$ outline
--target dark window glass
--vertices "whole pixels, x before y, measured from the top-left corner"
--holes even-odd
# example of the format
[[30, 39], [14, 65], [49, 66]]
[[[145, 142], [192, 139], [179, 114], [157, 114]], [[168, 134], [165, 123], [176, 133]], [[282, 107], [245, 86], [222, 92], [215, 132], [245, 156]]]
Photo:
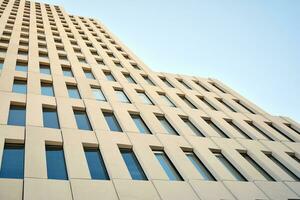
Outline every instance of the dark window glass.
[[200, 100], [206, 105], [213, 110], [217, 110], [214, 106], [205, 99], [205, 97], [199, 97]]
[[296, 157], [296, 155], [294, 154], [288, 154], [288, 155], [300, 164], [300, 158]]
[[85, 111], [74, 110], [74, 113], [78, 129], [85, 130], [92, 130], [92, 128], [89, 120], [87, 115]]
[[194, 81], [197, 85], [205, 91], [208, 92], [210, 92], [207, 88], [202, 85], [199, 81]]
[[170, 160], [167, 156], [163, 151], [154, 151], [154, 153], [160, 164], [163, 169], [167, 175], [169, 179], [170, 180], [181, 181], [183, 180], [179, 173], [176, 169], [174, 165], [172, 164]]
[[40, 73], [50, 75], [51, 73], [50, 67], [45, 65], [40, 65]]
[[151, 132], [143, 120], [139, 115], [134, 115], [132, 114], [131, 116], [134, 122], [140, 133], [148, 134], [152, 134]]
[[300, 134], [300, 130], [299, 132], [294, 126], [293, 128], [292, 124], [285, 124], [286, 126], [295, 132], [299, 134]]
[[1, 178], [8, 178], [23, 179], [24, 177], [24, 145], [12, 144], [5, 144], [4, 146], [1, 164], [0, 177]]
[[47, 96], [54, 96], [54, 94], [53, 85], [50, 83], [41, 83], [41, 94]]
[[10, 108], [8, 120], [8, 125], [12, 125], [25, 126], [26, 120], [26, 110], [24, 106], [21, 106], [11, 105]]
[[203, 137], [205, 137], [205, 135], [197, 128], [191, 123], [189, 119], [185, 118], [182, 118], [182, 119], [185, 123], [192, 131], [195, 135]]
[[14, 80], [13, 86], [13, 90], [11, 90], [15, 93], [17, 93], [26, 94], [27, 92], [27, 82], [22, 80]]
[[220, 153], [214, 153], [217, 158], [223, 165], [233, 176], [236, 180], [241, 181], [247, 181], [244, 177], [230, 162]]
[[123, 132], [122, 131], [122, 130], [116, 118], [113, 113], [105, 112], [103, 114], [108, 125], [111, 131]]
[[255, 125], [254, 124], [253, 122], [246, 121], [249, 125], [250, 126], [258, 132], [267, 139], [268, 139], [272, 141], [275, 141], [273, 139], [260, 129]]
[[270, 127], [274, 130], [274, 131], [278, 133], [288, 140], [292, 142], [294, 142], [294, 140], [289, 137], [284, 133], [273, 125], [273, 123], [265, 123]]
[[179, 96], [189, 107], [193, 109], [197, 109], [196, 106], [195, 106], [184, 96]]
[[91, 177], [93, 179], [107, 180], [109, 179], [104, 162], [100, 152], [98, 149], [84, 148], [86, 160], [87, 160], [88, 165]]
[[164, 116], [157, 116], [157, 118], [160, 122], [161, 124], [167, 132], [168, 134], [175, 135], [179, 135], [175, 129], [173, 127], [167, 120]]
[[68, 93], [70, 98], [80, 99], [81, 97], [79, 92], [76, 86], [71, 85], [67, 85], [67, 87]]
[[243, 130], [236, 125], [230, 120], [231, 121], [227, 121], [227, 123], [231, 125], [233, 129], [234, 128], [237, 132], [241, 133], [239, 134], [241, 135], [248, 139], [251, 139]]
[[161, 78], [162, 81], [169, 87], [174, 88], [174, 86], [165, 78]]
[[68, 176], [67, 174], [65, 162], [64, 153], [62, 148], [57, 146], [48, 146], [47, 144], [46, 149], [46, 155], [47, 169], [47, 173], [48, 179], [55, 179], [68, 180]]
[[186, 84], [183, 80], [178, 80], [184, 87], [190, 90], [193, 89], [191, 87]]
[[209, 83], [213, 86], [218, 90], [223, 93], [226, 93], [224, 89], [221, 88], [221, 87], [214, 83]]
[[205, 181], [206, 180], [211, 180], [215, 181], [216, 180], [204, 165], [197, 157], [194, 153], [188, 152], [185, 153], [188, 158], [192, 163], [200, 174], [201, 174]]
[[223, 132], [225, 131], [223, 131], [218, 127], [209, 119], [205, 119], [206, 123], [210, 126], [211, 126], [211, 128], [215, 130], [221, 137], [230, 138]]
[[133, 180], [147, 180], [147, 178], [135, 155], [132, 151], [133, 150], [125, 149], [120, 149], [120, 151], [127, 167], [130, 174]]
[[59, 129], [60, 127], [57, 113], [56, 109], [48, 108], [43, 108], [43, 119], [44, 127], [50, 128], [54, 128]]
[[236, 112], [236, 110], [235, 110], [225, 102], [223, 102], [225, 101], [221, 99], [217, 99], [220, 103], [224, 105], [227, 109], [233, 112]]
[[255, 112], [254, 112], [249, 108], [243, 104], [243, 103], [238, 100], [235, 100], [237, 104], [249, 112], [253, 114], [255, 114]]

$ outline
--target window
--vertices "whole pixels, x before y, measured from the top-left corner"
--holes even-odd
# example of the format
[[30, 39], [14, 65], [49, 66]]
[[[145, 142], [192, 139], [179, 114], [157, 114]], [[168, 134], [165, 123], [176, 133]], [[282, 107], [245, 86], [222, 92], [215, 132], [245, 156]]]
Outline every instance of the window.
[[274, 164], [275, 164], [280, 168], [289, 176], [294, 180], [296, 181], [300, 181], [300, 178], [298, 177], [291, 171], [279, 161], [271, 154], [265, 154], [268, 158], [274, 162]]
[[145, 134], [152, 134], [151, 132], [143, 120], [140, 116], [140, 115], [135, 114], [131, 114], [131, 117], [133, 120], [140, 133]]
[[96, 100], [101, 101], [106, 101], [106, 99], [101, 89], [99, 88], [93, 88], [92, 86], [91, 90], [92, 88], [92, 92]]
[[25, 126], [26, 120], [26, 111], [25, 106], [11, 105], [10, 108], [8, 120], [8, 125], [14, 125], [21, 126]]
[[220, 153], [214, 153], [214, 154], [216, 157], [223, 165], [232, 175], [236, 180], [241, 181], [247, 181], [244, 177], [230, 162]]
[[215, 83], [209, 83], [218, 90], [223, 93], [226, 93], [224, 89], [223, 89]]
[[41, 65], [40, 63], [40, 73], [50, 75], [51, 73], [50, 67], [47, 65]]
[[159, 94], [160, 96], [166, 104], [167, 106], [172, 107], [176, 107], [174, 103], [164, 94]]
[[47, 96], [54, 96], [54, 92], [52, 83], [46, 83], [42, 82], [41, 85], [41, 94]]
[[60, 127], [57, 113], [56, 109], [50, 108], [43, 108], [43, 121], [44, 127], [50, 128], [54, 128], [59, 129]]
[[1, 164], [0, 177], [1, 178], [6, 178], [23, 179], [24, 177], [24, 145], [22, 144], [13, 144], [5, 143], [4, 146]]
[[213, 176], [208, 170], [205, 166], [197, 157], [194, 153], [190, 152], [185, 152], [185, 153], [187, 157], [192, 163], [197, 170], [202, 176], [204, 179], [205, 180], [209, 180], [214, 181], [216, 180]]
[[92, 128], [89, 120], [87, 115], [85, 111], [76, 110], [72, 111], [74, 112], [75, 117], [78, 129], [85, 130], [92, 130]]
[[197, 109], [196, 106], [193, 105], [185, 96], [181, 95], [178, 96], [189, 106], [189, 107], [193, 109]]
[[3, 61], [1, 61], [0, 66], [0, 72], [3, 68]]
[[21, 71], [26, 72], [28, 71], [28, 67], [27, 64], [23, 63], [17, 63], [15, 70], [17, 71]]
[[295, 153], [290, 154], [290, 153], [287, 154], [297, 162], [300, 164], [300, 158], [296, 157]]
[[273, 123], [265, 123], [275, 131], [283, 136], [283, 137], [292, 142], [294, 142], [294, 140], [293, 140], [280, 130], [279, 129], [275, 127]]
[[213, 110], [218, 110], [206, 100], [205, 97], [202, 97], [198, 96], [199, 99], [206, 105]]
[[143, 76], [144, 80], [150, 85], [154, 85], [153, 86], [155, 85], [152, 81], [148, 76]]
[[106, 72], [104, 73], [105, 75], [107, 80], [110, 81], [116, 81], [112, 74], [110, 72]]
[[192, 88], [186, 84], [183, 80], [178, 80], [178, 82], [182, 84], [185, 88], [191, 90]]
[[187, 126], [191, 129], [194, 134], [198, 136], [205, 137], [205, 135], [197, 128], [192, 124], [188, 118], [182, 118], [182, 119]]
[[207, 92], [210, 92], [207, 88], [202, 85], [199, 81], [194, 81], [200, 88]]
[[53, 179], [68, 180], [68, 177], [66, 169], [64, 154], [62, 147], [58, 146], [54, 146], [46, 145], [46, 155], [47, 173], [48, 179]]
[[84, 71], [86, 78], [91, 79], [95, 79], [95, 78], [91, 71], [85, 71], [87, 70]]
[[115, 89], [116, 95], [118, 100], [123, 103], [130, 103], [130, 101], [127, 96], [124, 92], [124, 91], [119, 89]]
[[119, 67], [123, 68], [122, 64], [119, 62], [114, 62], [114, 64], [118, 67]]
[[236, 112], [236, 110], [235, 110], [225, 102], [224, 101], [223, 99], [219, 99], [217, 98], [218, 101], [222, 104], [229, 110], [233, 112]]
[[161, 79], [165, 84], [166, 85], [169, 87], [174, 88], [174, 86], [165, 78], [161, 78]]
[[131, 78], [130, 74], [124, 74], [125, 79], [126, 78], [129, 83], [131, 83], [136, 84], [136, 83], [132, 77]]
[[274, 141], [274, 140], [260, 129], [252, 122], [250, 121], [246, 121], [246, 123], [258, 132], [267, 139], [272, 140], [270, 141]]
[[264, 176], [265, 179], [269, 181], [275, 181], [263, 168], [256, 163], [256, 161], [255, 161], [246, 153], [241, 153], [241, 154], [249, 163], [251, 165], [263, 176]]
[[232, 128], [234, 128], [237, 132], [241, 133], [239, 134], [241, 135], [248, 139], [251, 139], [243, 130], [236, 125], [234, 124], [232, 120], [225, 120], [228, 124], [232, 126]]
[[90, 148], [84, 148], [85, 155], [89, 169], [90, 173], [92, 179], [105, 180], [109, 180], [109, 176], [108, 176], [106, 168], [101, 154], [99, 150], [100, 149]]
[[79, 92], [77, 88], [77, 86], [73, 85], [67, 85], [67, 87], [68, 93], [70, 98], [80, 99], [81, 97]]
[[145, 93], [146, 92], [138, 92], [137, 91], [138, 95], [143, 103], [150, 105], [153, 105], [153, 103], [150, 99]]
[[234, 101], [241, 107], [249, 112], [253, 114], [255, 114], [255, 112], [254, 112], [249, 108], [242, 103], [241, 101], [237, 100]]
[[179, 173], [176, 169], [174, 165], [172, 164], [170, 160], [167, 156], [164, 151], [154, 151], [154, 154], [157, 159], [159, 162], [161, 166], [165, 172], [169, 179], [169, 180], [176, 181], [183, 181], [183, 179]]
[[111, 131], [123, 132], [122, 131], [122, 130], [116, 118], [113, 113], [108, 112], [104, 112], [103, 114], [108, 125]]
[[71, 68], [64, 67], [62, 68], [63, 74], [65, 77], [73, 77], [73, 74]]
[[27, 92], [27, 82], [24, 80], [14, 80], [13, 87], [12, 91], [15, 93], [17, 93], [26, 94]]
[[204, 119], [207, 124], [213, 129], [222, 137], [229, 138], [218, 126], [216, 126], [214, 122], [213, 122], [209, 119]]
[[295, 126], [294, 128], [292, 124], [283, 124], [285, 125], [290, 129], [295, 132], [299, 134], [300, 134], [300, 132], [297, 130], [296, 130]]
[[147, 180], [147, 178], [135, 155], [133, 151], [129, 149], [120, 149], [121, 154], [129, 172], [133, 180]]
[[157, 118], [160, 122], [161, 124], [167, 132], [168, 134], [173, 135], [178, 135], [177, 131], [176, 131], [166, 119], [164, 116], [157, 116]]

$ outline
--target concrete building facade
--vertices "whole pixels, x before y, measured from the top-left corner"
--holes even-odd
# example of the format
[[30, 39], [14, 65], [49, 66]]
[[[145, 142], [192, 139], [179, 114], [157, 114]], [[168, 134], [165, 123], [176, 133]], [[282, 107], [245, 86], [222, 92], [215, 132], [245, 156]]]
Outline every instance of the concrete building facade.
[[7, 200], [135, 200], [165, 200], [264, 199], [300, 199], [300, 124], [287, 117], [272, 116], [216, 79], [165, 73], [152, 71], [124, 45], [98, 20], [71, 15], [65, 12], [62, 7], [23, 0], [0, 0], [0, 165], [0, 200]]

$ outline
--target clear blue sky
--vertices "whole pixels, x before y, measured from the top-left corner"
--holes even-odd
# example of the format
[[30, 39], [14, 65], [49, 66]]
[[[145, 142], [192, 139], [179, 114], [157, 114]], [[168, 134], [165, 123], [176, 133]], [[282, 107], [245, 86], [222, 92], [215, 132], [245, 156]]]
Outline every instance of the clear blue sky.
[[46, 3], [63, 5], [67, 12], [77, 15], [98, 18], [130, 48], [138, 56], [151, 68], [156, 71], [212, 77], [219, 79], [268, 112], [275, 115], [290, 116], [300, 123], [300, 0], [294, 0], [172, 0], [76, 0], [41, 0]]

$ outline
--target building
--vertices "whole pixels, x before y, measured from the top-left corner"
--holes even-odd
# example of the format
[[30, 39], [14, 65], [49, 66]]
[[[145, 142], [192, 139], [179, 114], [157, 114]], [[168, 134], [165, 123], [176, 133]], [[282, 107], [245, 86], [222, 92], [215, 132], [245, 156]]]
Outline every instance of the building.
[[0, 200], [112, 200], [116, 199], [127, 200], [150, 200], [243, 199], [300, 199], [300, 124], [287, 117], [272, 116], [261, 109], [216, 79], [171, 74], [152, 71], [125, 46], [98, 20], [67, 14], [61, 7], [24, 0], [1, 0], [0, 7], [0, 70]]

